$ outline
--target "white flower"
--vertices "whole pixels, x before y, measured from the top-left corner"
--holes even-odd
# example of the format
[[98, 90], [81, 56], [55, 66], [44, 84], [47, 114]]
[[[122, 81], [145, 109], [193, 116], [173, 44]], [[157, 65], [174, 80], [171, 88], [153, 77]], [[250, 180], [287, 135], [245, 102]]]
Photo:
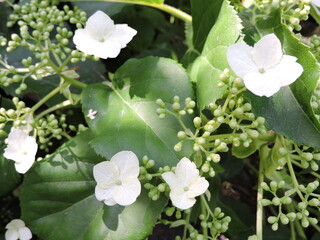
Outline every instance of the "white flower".
[[112, 157], [110, 161], [105, 161], [98, 164], [94, 166], [93, 171], [94, 178], [97, 183], [95, 190], [95, 194], [96, 198], [100, 201], [104, 201], [105, 204], [111, 206], [117, 204], [126, 206], [132, 204], [140, 194], [141, 190], [141, 185], [138, 179], [139, 171], [139, 161], [137, 157], [133, 152], [129, 151], [121, 151], [116, 154]]
[[125, 47], [132, 39], [136, 35], [137, 31], [131, 28], [126, 24], [114, 24], [113, 20], [107, 15], [101, 11], [97, 11], [87, 20], [85, 29], [77, 29], [74, 34], [73, 41], [77, 49], [87, 54], [93, 55], [104, 59], [109, 58], [113, 58], [117, 57], [121, 49]]
[[97, 111], [92, 109], [89, 109], [89, 111], [87, 115], [86, 116], [92, 120], [96, 119], [95, 118], [96, 113], [97, 115]]
[[23, 174], [28, 171], [31, 167], [35, 160], [35, 156], [38, 148], [35, 138], [31, 137], [25, 131], [18, 128], [12, 128], [10, 133], [8, 137], [8, 144], [4, 151], [3, 156], [8, 159], [15, 161], [15, 165], [16, 171]]
[[303, 71], [303, 67], [298, 63], [296, 62], [297, 58], [293, 56], [283, 55], [279, 39], [273, 34], [268, 34], [260, 39], [253, 47], [251, 47], [244, 43], [237, 43], [230, 46], [227, 51], [227, 59], [230, 66], [237, 76], [242, 78], [247, 89], [248, 89], [256, 95], [269, 97], [279, 91], [281, 87], [286, 86], [292, 83], [300, 76]]
[[204, 177], [200, 177], [199, 171], [196, 167], [195, 163], [191, 162], [188, 158], [185, 157], [180, 160], [175, 169], [175, 173], [171, 172], [167, 172], [162, 174], [163, 179], [166, 181], [170, 188], [170, 198], [173, 205], [179, 208], [184, 210], [189, 208], [193, 206], [196, 202], [195, 197], [200, 195], [204, 193], [207, 189], [209, 185], [208, 181]]
[[7, 232], [6, 230], [5, 236], [5, 240], [18, 240], [16, 239], [24, 240], [28, 240], [32, 238], [32, 234], [29, 228], [25, 226], [25, 222], [19, 219], [15, 219], [6, 225]]

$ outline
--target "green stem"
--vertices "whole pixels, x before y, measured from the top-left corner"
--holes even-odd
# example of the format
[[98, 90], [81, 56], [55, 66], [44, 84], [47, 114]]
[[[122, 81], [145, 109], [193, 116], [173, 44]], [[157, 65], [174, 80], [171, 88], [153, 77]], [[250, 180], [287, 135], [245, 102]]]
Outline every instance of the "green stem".
[[191, 208], [190, 210], [186, 215], [186, 220], [185, 218], [186, 223], [184, 227], [183, 235], [182, 240], [185, 240], [187, 236], [187, 230], [188, 230], [187, 226], [189, 225], [191, 213]]
[[[107, 2], [114, 2], [125, 3], [141, 5], [152, 7], [163, 11], [168, 13], [186, 22], [192, 22], [192, 17], [188, 14], [178, 9], [173, 7], [166, 4], [160, 3], [162, 4], [153, 3], [141, 1], [120, 0], [119, 0], [95, 0], [98, 2], [102, 2], [100, 1]], [[69, 0], [67, 1], [70, 2], [77, 2], [88, 1], [86, 0], [73, 0], [69, 1]], [[62, 0], [62, 2], [64, 2], [68, 0]]]
[[263, 238], [263, 207], [262, 203], [263, 195], [263, 189], [261, 185], [264, 179], [264, 174], [263, 163], [260, 159], [259, 166], [258, 185], [257, 199], [257, 203], [256, 222], [256, 232], [257, 238], [258, 240], [262, 240]]
[[[207, 212], [206, 208], [207, 209], [208, 208], [206, 200], [202, 194], [201, 197], [201, 212], [205, 217]], [[207, 240], [208, 238], [208, 229], [205, 225], [205, 227], [202, 227], [204, 240]]]
[[287, 155], [286, 158], [286, 160], [288, 168], [291, 178], [293, 182], [293, 184], [301, 200], [303, 201], [305, 200], [300, 190], [299, 189], [299, 185], [297, 180], [295, 174], [289, 155]]
[[66, 82], [72, 85], [83, 89], [84, 88], [88, 85], [86, 84], [81, 82], [75, 79], [68, 77], [65, 75], [61, 73], [62, 74], [58, 74], [65, 80], [66, 80]]
[[51, 98], [56, 95], [56, 94], [60, 92], [60, 90], [64, 88], [66, 86], [63, 84], [59, 86], [53, 90], [47, 95], [43, 98], [36, 104], [31, 108], [29, 112], [22, 116], [21, 119], [22, 120], [28, 115], [31, 113], [33, 113], [41, 106], [45, 103]]
[[71, 105], [71, 101], [69, 100], [67, 100], [59, 104], [53, 106], [40, 113], [35, 119], [36, 120], [37, 120], [51, 112], [55, 111], [61, 108]]
[[320, 227], [319, 226], [315, 224], [311, 224], [319, 233], [320, 231]]

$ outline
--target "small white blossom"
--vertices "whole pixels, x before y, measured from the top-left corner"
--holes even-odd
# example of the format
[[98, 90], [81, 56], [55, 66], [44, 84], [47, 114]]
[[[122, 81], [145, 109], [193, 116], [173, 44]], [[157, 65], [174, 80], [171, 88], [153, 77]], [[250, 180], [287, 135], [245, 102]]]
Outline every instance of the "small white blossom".
[[268, 34], [260, 39], [253, 47], [251, 47], [244, 43], [237, 43], [230, 46], [227, 51], [227, 59], [230, 66], [237, 76], [242, 78], [247, 89], [256, 95], [269, 97], [279, 91], [281, 87], [286, 86], [292, 83], [300, 76], [303, 71], [303, 67], [298, 63], [296, 62], [297, 58], [289, 55], [283, 55], [280, 42], [275, 34]]
[[93, 171], [94, 178], [97, 183], [95, 190], [95, 194], [96, 198], [100, 201], [104, 201], [105, 204], [111, 206], [117, 204], [125, 206], [129, 205], [135, 202], [141, 191], [141, 185], [138, 179], [139, 171], [139, 161], [137, 157], [133, 152], [129, 151], [121, 151], [116, 154], [112, 157], [110, 161], [105, 161], [98, 164], [94, 166]]
[[171, 172], [162, 173], [162, 177], [170, 187], [170, 198], [173, 205], [183, 210], [188, 209], [194, 205], [196, 201], [195, 197], [205, 193], [209, 185], [208, 181], [204, 177], [200, 177], [199, 172], [195, 164], [185, 157], [180, 160], [175, 169], [175, 173]]
[[4, 151], [3, 156], [8, 159], [15, 161], [15, 167], [17, 172], [24, 174], [30, 169], [33, 164], [35, 160], [35, 156], [38, 148], [35, 138], [29, 136], [26, 131], [18, 128], [12, 128], [10, 133], [8, 137], [8, 144]]
[[25, 226], [25, 222], [19, 219], [15, 219], [6, 225], [7, 232], [6, 230], [5, 236], [5, 240], [19, 240], [17, 239], [24, 240], [28, 240], [32, 238], [32, 234], [29, 228]]
[[92, 109], [89, 109], [89, 111], [87, 115], [86, 116], [92, 120], [96, 119], [95, 118], [96, 113], [97, 115], [97, 111]]
[[136, 35], [137, 31], [131, 28], [126, 24], [114, 24], [113, 20], [107, 15], [101, 11], [97, 11], [87, 20], [85, 29], [77, 29], [74, 34], [73, 41], [77, 49], [87, 54], [93, 55], [104, 59], [109, 58], [113, 58], [117, 57], [121, 49], [125, 47], [132, 39]]

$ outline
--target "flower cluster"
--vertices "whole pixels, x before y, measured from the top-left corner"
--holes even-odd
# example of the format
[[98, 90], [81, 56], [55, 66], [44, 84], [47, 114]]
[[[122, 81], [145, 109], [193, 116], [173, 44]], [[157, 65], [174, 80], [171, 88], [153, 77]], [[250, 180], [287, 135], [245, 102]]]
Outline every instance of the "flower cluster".
[[[103, 201], [107, 205], [112, 206], [116, 204], [126, 206], [135, 202], [141, 191], [141, 185], [138, 178], [139, 172], [139, 161], [136, 155], [130, 151], [121, 151], [114, 155], [111, 160], [102, 162], [94, 166], [93, 171], [94, 178], [97, 183], [95, 190], [95, 195], [98, 201]], [[166, 172], [161, 175], [164, 180], [170, 187], [170, 198], [174, 206], [184, 210], [191, 208], [196, 202], [195, 197], [204, 193], [207, 189], [209, 185], [208, 181], [204, 177], [200, 177], [199, 172], [195, 164], [187, 158], [182, 158], [177, 165], [175, 169], [175, 173], [171, 172]]]
[[230, 46], [227, 52], [227, 59], [230, 66], [236, 75], [243, 79], [246, 88], [256, 95], [270, 97], [280, 90], [281, 87], [286, 86], [292, 83], [300, 76], [303, 71], [303, 68], [300, 64], [296, 62], [297, 58], [289, 55], [284, 55], [281, 48], [281, 43], [275, 34], [269, 34], [261, 38], [253, 47], [251, 47], [244, 43], [237, 43]]

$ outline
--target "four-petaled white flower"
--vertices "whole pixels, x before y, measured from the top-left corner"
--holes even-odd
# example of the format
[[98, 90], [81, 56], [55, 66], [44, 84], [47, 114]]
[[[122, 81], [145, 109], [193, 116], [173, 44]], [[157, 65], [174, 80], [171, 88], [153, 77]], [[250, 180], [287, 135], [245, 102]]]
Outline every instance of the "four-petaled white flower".
[[183, 210], [188, 209], [194, 205], [196, 201], [195, 197], [200, 195], [204, 193], [207, 189], [209, 185], [208, 181], [204, 177], [200, 177], [199, 172], [195, 164], [196, 163], [191, 162], [188, 158], [185, 157], [180, 160], [175, 169], [175, 173], [171, 172], [162, 173], [162, 177], [169, 186], [170, 188], [170, 198], [173, 205]]
[[6, 225], [7, 232], [6, 230], [5, 236], [5, 240], [19, 240], [17, 239], [24, 240], [28, 240], [32, 238], [32, 234], [29, 228], [25, 226], [25, 222], [19, 219], [15, 219]]
[[98, 164], [94, 166], [93, 171], [94, 178], [97, 183], [95, 190], [95, 194], [96, 198], [100, 201], [104, 201], [105, 204], [111, 206], [117, 204], [125, 206], [129, 205], [135, 202], [141, 191], [141, 185], [138, 179], [139, 171], [139, 161], [137, 157], [133, 152], [129, 151], [121, 151], [116, 154], [112, 157], [110, 161], [105, 161]]
[[87, 115], [86, 116], [92, 120], [96, 119], [95, 118], [96, 113], [97, 115], [97, 111], [92, 109], [89, 109], [89, 111]]
[[279, 91], [281, 87], [286, 86], [292, 83], [300, 76], [303, 71], [303, 67], [298, 63], [296, 62], [297, 58], [289, 55], [283, 55], [280, 42], [275, 34], [268, 34], [260, 39], [253, 47], [251, 47], [244, 43], [237, 43], [230, 46], [227, 51], [227, 59], [230, 66], [237, 76], [242, 78], [247, 89], [259, 96], [265, 96], [269, 97]]
[[133, 29], [126, 24], [114, 24], [113, 20], [107, 15], [101, 11], [97, 11], [87, 20], [85, 29], [77, 29], [74, 34], [73, 41], [77, 49], [87, 54], [93, 55], [104, 59], [109, 58], [113, 58], [117, 57], [121, 49], [125, 47], [132, 39], [136, 35], [137, 31]]
[[3, 156], [8, 159], [15, 161], [15, 165], [16, 171], [23, 174], [29, 170], [33, 164], [35, 160], [35, 156], [38, 148], [35, 138], [29, 136], [26, 131], [18, 128], [12, 128], [10, 133], [8, 137], [8, 144], [4, 151]]

